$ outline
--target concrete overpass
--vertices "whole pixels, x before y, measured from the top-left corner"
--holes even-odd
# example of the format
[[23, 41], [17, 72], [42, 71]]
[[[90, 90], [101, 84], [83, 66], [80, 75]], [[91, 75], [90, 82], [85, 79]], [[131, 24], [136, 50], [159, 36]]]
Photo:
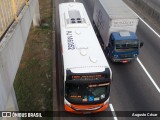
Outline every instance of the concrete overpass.
[[1, 111], [18, 111], [18, 107], [14, 89], [13, 87], [13, 83], [17, 72], [22, 55], [25, 45], [29, 32], [32, 21], [33, 19], [33, 25], [35, 26], [39, 26], [40, 21], [39, 4], [38, 0], [0, 0], [0, 120], [7, 120], [9, 119], [16, 120], [21, 118], [2, 118], [1, 115]]

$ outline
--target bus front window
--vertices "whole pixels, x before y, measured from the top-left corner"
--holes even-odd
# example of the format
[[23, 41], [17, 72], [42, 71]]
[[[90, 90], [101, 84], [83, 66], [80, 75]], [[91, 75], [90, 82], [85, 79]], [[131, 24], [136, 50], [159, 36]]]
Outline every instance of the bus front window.
[[65, 90], [65, 98], [70, 102], [76, 104], [83, 104], [88, 103], [86, 104], [92, 103], [90, 104], [97, 103], [101, 103], [108, 99], [110, 90], [110, 86], [109, 83], [87, 84], [82, 84], [70, 83], [66, 83]]

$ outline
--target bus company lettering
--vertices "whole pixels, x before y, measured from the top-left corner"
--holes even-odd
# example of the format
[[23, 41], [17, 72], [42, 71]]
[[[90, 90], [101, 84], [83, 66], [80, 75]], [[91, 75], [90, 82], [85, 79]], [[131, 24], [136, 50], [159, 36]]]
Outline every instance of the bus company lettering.
[[66, 31], [67, 38], [68, 46], [68, 50], [74, 50], [75, 49], [75, 45], [72, 34], [72, 31]]

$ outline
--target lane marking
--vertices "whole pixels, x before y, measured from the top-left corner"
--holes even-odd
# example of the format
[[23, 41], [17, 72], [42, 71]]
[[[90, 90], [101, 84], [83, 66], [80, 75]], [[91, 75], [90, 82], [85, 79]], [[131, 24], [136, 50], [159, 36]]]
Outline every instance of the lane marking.
[[118, 120], [118, 118], [117, 118], [112, 104], [109, 104], [109, 106], [111, 110], [114, 120]]
[[149, 27], [152, 31], [153, 32], [160, 38], [160, 35], [150, 26], [142, 19], [139, 15], [135, 12], [125, 3], [128, 8], [136, 14], [145, 25], [147, 25], [147, 27]]
[[137, 60], [147, 75], [151, 81], [158, 91], [160, 94], [160, 89], [154, 80], [146, 69], [142, 63], [139, 59], [138, 57]]
[[143, 22], [153, 31], [151, 32], [154, 32], [160, 39], [160, 35], [151, 27], [141, 18], [138, 16], [141, 20]]
[[[154, 80], [146, 69], [142, 63], [139, 59], [138, 57], [137, 60], [147, 75], [150, 79], [151, 81], [158, 91], [160, 94], [160, 89]], [[154, 33], [160, 38], [160, 35], [150, 26], [136, 13], [126, 4], [127, 7], [136, 14], [145, 25]]]

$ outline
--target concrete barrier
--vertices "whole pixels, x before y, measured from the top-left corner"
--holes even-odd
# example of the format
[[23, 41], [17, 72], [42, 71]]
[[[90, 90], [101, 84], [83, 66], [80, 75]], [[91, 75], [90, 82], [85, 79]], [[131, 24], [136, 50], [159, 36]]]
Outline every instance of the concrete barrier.
[[155, 20], [157, 24], [158, 23], [160, 22], [160, 1], [156, 0], [126, 0], [124, 1], [133, 2], [131, 3], [135, 4], [136, 8], [137, 6], [139, 10], [140, 8], [140, 12], [141, 10], [143, 14], [143, 12], [146, 14], [151, 18]]
[[14, 110], [17, 111], [18, 109], [17, 102], [15, 96], [13, 85], [14, 80], [18, 69], [19, 65], [23, 52], [25, 45], [29, 32], [29, 31], [32, 21], [35, 11], [37, 8], [38, 0], [30, 0], [29, 2], [29, 6], [25, 6], [22, 11], [18, 17], [18, 22], [14, 22], [9, 29], [0, 43], [0, 111], [10, 111]]

